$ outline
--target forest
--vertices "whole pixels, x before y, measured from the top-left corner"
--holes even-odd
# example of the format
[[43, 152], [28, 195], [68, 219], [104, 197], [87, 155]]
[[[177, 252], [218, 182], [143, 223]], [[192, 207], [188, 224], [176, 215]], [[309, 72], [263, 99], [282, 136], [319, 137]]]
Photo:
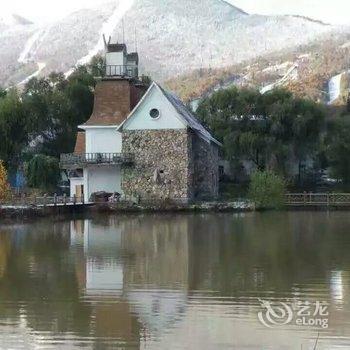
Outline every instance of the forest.
[[[219, 91], [202, 100], [196, 114], [223, 144], [222, 155], [225, 160], [229, 161], [234, 173], [239, 174], [242, 164], [249, 162], [255, 169], [272, 171], [301, 189], [306, 180], [315, 180], [309, 175], [328, 169], [331, 176], [345, 184], [350, 183], [350, 121], [347, 107], [335, 114], [326, 106], [306, 98], [297, 97], [287, 90], [277, 89], [263, 95], [258, 90], [235, 87]], [[103, 75], [103, 59], [96, 56], [89, 65], [77, 67], [71, 76], [66, 78], [62, 73], [52, 73], [46, 78], [33, 78], [22, 88], [0, 89], [0, 159], [9, 174], [16, 173], [19, 168], [25, 169], [28, 187], [39, 188], [44, 191], [54, 191], [60, 178], [59, 157], [60, 153], [69, 153], [73, 150], [78, 126], [88, 119], [92, 112], [96, 77]], [[299, 170], [296, 175], [290, 172], [291, 164], [295, 164]], [[235, 177], [234, 182], [243, 180]]]

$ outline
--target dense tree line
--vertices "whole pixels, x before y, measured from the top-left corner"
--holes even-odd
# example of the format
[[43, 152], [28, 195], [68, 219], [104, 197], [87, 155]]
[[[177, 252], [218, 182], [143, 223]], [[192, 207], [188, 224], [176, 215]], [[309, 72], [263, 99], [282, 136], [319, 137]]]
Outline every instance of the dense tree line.
[[342, 115], [329, 120], [327, 107], [310, 100], [296, 97], [288, 91], [283, 89], [277, 89], [263, 95], [259, 91], [250, 89], [240, 89], [234, 88], [219, 91], [202, 101], [197, 112], [200, 118], [210, 127], [223, 143], [223, 149], [226, 159], [237, 165], [241, 164], [245, 161], [249, 161], [259, 170], [271, 170], [288, 178], [291, 161], [299, 165], [299, 177], [301, 166], [307, 162], [320, 169], [330, 165], [334, 175], [345, 181], [350, 181], [350, 161], [347, 155], [350, 149], [350, 120]]
[[[95, 58], [90, 65], [78, 67], [67, 79], [62, 73], [53, 73], [44, 78], [32, 78], [21, 88], [0, 89], [0, 158], [9, 172], [15, 173], [19, 165], [25, 165], [26, 171], [35, 170], [35, 172], [28, 174], [29, 185], [36, 186], [38, 178], [51, 174], [51, 178], [45, 180], [45, 188], [52, 188], [59, 177], [58, 166], [59, 153], [70, 153], [74, 146], [78, 125], [84, 123], [90, 116], [93, 108], [94, 88], [96, 83], [95, 77], [101, 75], [102, 59]], [[55, 175], [52, 169], [56, 169]]]
[[60, 153], [71, 151], [74, 143], [78, 125], [86, 121], [92, 111], [93, 103], [93, 92], [95, 81], [92, 71], [89, 67], [82, 66], [76, 69], [74, 73], [67, 79], [62, 73], [53, 73], [46, 78], [33, 78], [25, 85], [22, 91], [11, 89], [0, 94], [0, 132], [1, 143], [0, 150], [0, 158], [10, 170], [16, 168], [21, 161], [39, 153], [49, 156], [58, 157]]
[[[198, 109], [197, 113], [202, 120], [223, 143], [223, 154], [235, 167], [245, 161], [249, 161], [259, 170], [268, 170], [287, 177], [291, 159], [300, 166], [310, 160], [319, 167], [331, 167], [334, 176], [350, 183], [350, 161], [348, 157], [350, 149], [350, 119], [347, 115], [347, 111], [331, 120], [327, 119], [327, 111], [325, 106], [306, 99], [296, 97], [286, 90], [275, 90], [263, 95], [256, 90], [231, 88], [216, 92], [210, 97], [203, 100]], [[96, 82], [95, 77], [103, 75], [103, 60], [97, 56], [89, 65], [76, 68], [72, 75], [66, 77], [61, 73], [53, 73], [45, 78], [34, 78], [27, 82], [22, 89], [0, 89], [0, 157], [8, 171], [15, 171], [19, 164], [26, 163], [26, 169], [32, 169], [33, 173], [27, 177], [31, 185], [36, 186], [42, 172], [49, 166], [51, 172], [57, 168], [59, 154], [72, 152], [76, 138], [77, 126], [85, 122], [91, 114], [93, 106], [94, 89]], [[47, 179], [47, 187], [52, 187], [52, 183]], [[53, 181], [57, 181], [57, 176], [52, 175]]]

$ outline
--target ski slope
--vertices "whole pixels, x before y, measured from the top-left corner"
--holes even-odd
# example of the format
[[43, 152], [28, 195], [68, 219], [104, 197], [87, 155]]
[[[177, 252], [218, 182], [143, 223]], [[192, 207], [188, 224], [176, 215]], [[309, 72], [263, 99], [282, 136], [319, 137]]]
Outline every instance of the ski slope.
[[[103, 24], [99, 33], [99, 39], [97, 43], [88, 53], [88, 54], [77, 61], [76, 66], [83, 65], [89, 63], [93, 57], [99, 53], [104, 47], [103, 34], [107, 38], [112, 35], [116, 27], [120, 22], [124, 16], [127, 11], [133, 6], [134, 0], [118, 0], [114, 11], [107, 21], [103, 23]], [[65, 73], [65, 76], [68, 77], [74, 71], [74, 67]]]

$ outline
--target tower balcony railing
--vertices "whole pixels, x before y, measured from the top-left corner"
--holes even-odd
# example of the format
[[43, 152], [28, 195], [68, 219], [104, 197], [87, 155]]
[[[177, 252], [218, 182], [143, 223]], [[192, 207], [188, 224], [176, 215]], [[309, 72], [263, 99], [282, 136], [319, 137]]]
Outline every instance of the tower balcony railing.
[[75, 169], [82, 168], [88, 165], [127, 165], [133, 163], [133, 155], [126, 153], [89, 153], [79, 154], [72, 153], [68, 154], [61, 154], [60, 159], [60, 167], [63, 169]]
[[134, 65], [105, 65], [105, 73], [106, 77], [128, 77], [137, 78], [138, 76], [138, 67]]

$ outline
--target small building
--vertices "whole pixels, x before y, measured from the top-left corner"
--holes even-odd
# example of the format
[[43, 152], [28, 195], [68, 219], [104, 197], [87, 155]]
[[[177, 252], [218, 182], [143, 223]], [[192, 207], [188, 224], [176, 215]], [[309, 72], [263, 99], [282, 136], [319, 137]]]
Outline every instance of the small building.
[[88, 121], [79, 127], [74, 153], [61, 155], [61, 167], [67, 170], [70, 180], [71, 196], [84, 196], [85, 201], [89, 201], [92, 194], [98, 192], [117, 193], [140, 198], [173, 199], [188, 201], [198, 198], [212, 199], [217, 197], [219, 177], [219, 157], [218, 152], [221, 145], [176, 96], [165, 90], [155, 82], [147, 86], [138, 79], [138, 53], [128, 53], [125, 44], [108, 44], [106, 46], [106, 75], [96, 84], [93, 114]]

